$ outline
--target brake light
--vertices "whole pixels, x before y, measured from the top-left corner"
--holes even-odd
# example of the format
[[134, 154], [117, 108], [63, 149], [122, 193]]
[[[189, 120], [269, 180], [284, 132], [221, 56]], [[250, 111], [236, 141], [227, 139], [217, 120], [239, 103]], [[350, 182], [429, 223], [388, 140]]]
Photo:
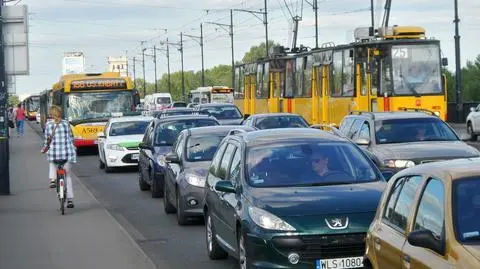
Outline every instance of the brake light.
[[57, 174], [60, 175], [65, 175], [65, 170], [61, 169], [57, 171]]

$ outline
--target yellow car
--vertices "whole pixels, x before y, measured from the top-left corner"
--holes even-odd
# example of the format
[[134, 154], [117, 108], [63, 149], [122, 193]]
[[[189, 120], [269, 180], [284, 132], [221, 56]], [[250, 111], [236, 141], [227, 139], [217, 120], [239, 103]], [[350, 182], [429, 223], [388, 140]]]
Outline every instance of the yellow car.
[[369, 268], [410, 268], [414, 269], [425, 268], [480, 268], [480, 158], [471, 158], [425, 164], [403, 170], [390, 179], [387, 187], [380, 201], [374, 220], [371, 224], [366, 239], [366, 252], [364, 264]]

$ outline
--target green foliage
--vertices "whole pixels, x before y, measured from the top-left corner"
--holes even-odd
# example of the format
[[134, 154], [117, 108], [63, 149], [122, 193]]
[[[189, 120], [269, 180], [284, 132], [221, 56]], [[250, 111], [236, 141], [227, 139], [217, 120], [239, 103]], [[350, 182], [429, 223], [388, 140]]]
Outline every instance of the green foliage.
[[9, 94], [8, 101], [8, 105], [11, 106], [15, 106], [20, 103], [20, 100], [18, 96], [13, 94], [11, 94], [10, 96]]
[[[266, 47], [265, 42], [263, 42], [257, 46], [252, 46], [248, 52], [244, 55], [243, 60], [242, 58], [243, 63], [251, 63], [256, 61], [261, 58], [264, 58], [266, 55]], [[280, 46], [280, 44], [276, 43], [274, 41], [268, 40], [269, 48], [277, 46]]]
[[[480, 101], [480, 55], [473, 61], [468, 61], [466, 66], [462, 68], [462, 82], [463, 80], [462, 95], [463, 101]], [[456, 76], [447, 70], [446, 74], [448, 85], [448, 102], [455, 102], [456, 98], [456, 86], [455, 82]]]

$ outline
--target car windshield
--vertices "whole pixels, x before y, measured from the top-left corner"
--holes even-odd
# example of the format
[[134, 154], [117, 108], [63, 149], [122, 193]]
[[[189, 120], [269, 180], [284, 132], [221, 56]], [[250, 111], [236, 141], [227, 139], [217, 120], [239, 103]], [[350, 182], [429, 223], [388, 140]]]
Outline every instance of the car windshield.
[[265, 129], [286, 128], [308, 128], [309, 126], [308, 124], [302, 117], [298, 116], [269, 116], [267, 117], [261, 118], [256, 121], [255, 126], [256, 128], [261, 129]]
[[211, 161], [217, 149], [219, 144], [225, 136], [213, 135], [206, 136], [192, 136], [188, 139], [187, 146], [187, 160], [191, 162], [204, 161]]
[[180, 120], [168, 122], [161, 124], [156, 128], [155, 135], [155, 146], [171, 146], [175, 141], [177, 137], [180, 132], [186, 129], [198, 127], [202, 127], [219, 125], [217, 121], [210, 119], [187, 119], [183, 120]]
[[457, 239], [462, 242], [471, 242], [473, 241], [480, 242], [480, 177], [476, 177], [464, 178], [455, 180], [453, 184], [453, 214]]
[[187, 105], [186, 103], [182, 102], [176, 102], [172, 104], [172, 107], [186, 107]]
[[440, 54], [438, 45], [400, 45], [392, 47], [392, 65], [394, 92], [397, 95], [441, 94], [443, 91], [441, 85]]
[[123, 113], [132, 111], [133, 99], [132, 92], [122, 91], [114, 91], [112, 92], [88, 92], [72, 93], [68, 94], [68, 103], [67, 116], [69, 121], [77, 121], [110, 117], [112, 113]]
[[357, 147], [348, 143], [310, 141], [306, 142], [274, 142], [270, 144], [263, 145], [250, 148], [247, 153], [247, 161], [248, 181], [251, 186], [256, 187], [276, 187], [299, 186], [314, 186], [344, 184], [351, 184], [376, 181], [379, 177], [370, 163]]
[[164, 116], [182, 115], [188, 115], [193, 114], [193, 110], [166, 110], [161, 114], [159, 115]]
[[165, 105], [170, 103], [171, 101], [172, 100], [168, 97], [159, 97], [155, 100], [157, 100], [157, 104], [161, 104]]
[[33, 111], [37, 111], [39, 109], [40, 105], [40, 98], [38, 97], [32, 97], [29, 101], [27, 105], [27, 109], [29, 112]]
[[459, 140], [456, 134], [452, 131], [448, 125], [439, 119], [435, 118], [408, 118], [404, 119], [394, 119], [379, 121], [375, 123], [375, 129], [376, 140], [378, 144], [403, 143], [425, 141], [455, 141]]
[[242, 116], [240, 112], [236, 106], [211, 106], [213, 107], [208, 107], [200, 109], [202, 113], [211, 115], [218, 119], [238, 119], [242, 118]]
[[127, 122], [118, 122], [112, 123], [109, 134], [111, 136], [116, 136], [135, 135], [140, 135], [144, 134], [147, 127], [149, 123], [148, 121], [131, 121]]

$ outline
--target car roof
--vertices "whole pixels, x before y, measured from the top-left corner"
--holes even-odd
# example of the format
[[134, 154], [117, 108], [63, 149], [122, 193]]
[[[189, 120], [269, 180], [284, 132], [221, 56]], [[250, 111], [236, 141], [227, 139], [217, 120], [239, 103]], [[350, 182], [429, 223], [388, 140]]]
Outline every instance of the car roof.
[[200, 119], [207, 119], [212, 120], [218, 122], [215, 118], [207, 115], [201, 115], [203, 114], [198, 115], [192, 114], [190, 114], [185, 115], [177, 115], [159, 118], [155, 119], [156, 123], [162, 122], [177, 121], [185, 120]]
[[[396, 176], [396, 178], [403, 176], [415, 174], [429, 174], [439, 179], [445, 180], [454, 180], [467, 177], [480, 176], [480, 157], [475, 158], [471, 158], [459, 159], [444, 161], [434, 162], [420, 165], [400, 171]], [[447, 177], [444, 175], [448, 175]]]
[[173, 107], [175, 108], [171, 108], [160, 111], [160, 113], [166, 113], [180, 111], [192, 111], [193, 113], [194, 109], [193, 108], [181, 107]]
[[189, 135], [196, 135], [217, 134], [228, 134], [229, 131], [234, 130], [244, 130], [248, 132], [253, 131], [257, 130], [256, 129], [248, 126], [240, 125], [220, 125], [216, 126], [198, 127], [188, 129], [183, 131], [189, 133]]
[[438, 117], [430, 115], [424, 112], [404, 111], [394, 111], [390, 112], [362, 112], [358, 114], [352, 114], [347, 117], [361, 117], [368, 118], [374, 120], [382, 120], [397, 119], [418, 118], [437, 118], [438, 120]]
[[259, 144], [267, 144], [273, 141], [298, 141], [299, 139], [308, 140], [324, 141], [337, 142], [348, 142], [348, 140], [344, 138], [335, 135], [331, 133], [316, 129], [310, 128], [279, 128], [275, 129], [258, 130], [251, 132], [240, 133], [234, 134], [240, 137], [248, 144], [254, 145]]
[[235, 104], [229, 103], [207, 103], [203, 104], [198, 104], [197, 106], [198, 108], [205, 107], [212, 107], [229, 106], [235, 106]]
[[124, 116], [122, 117], [115, 117], [110, 119], [109, 121], [112, 123], [122, 122], [139, 121], [149, 121], [153, 120], [153, 117], [147, 116]]
[[285, 116], [302, 117], [301, 115], [293, 113], [264, 113], [260, 114], [254, 114], [249, 117], [255, 118], [272, 117]]

